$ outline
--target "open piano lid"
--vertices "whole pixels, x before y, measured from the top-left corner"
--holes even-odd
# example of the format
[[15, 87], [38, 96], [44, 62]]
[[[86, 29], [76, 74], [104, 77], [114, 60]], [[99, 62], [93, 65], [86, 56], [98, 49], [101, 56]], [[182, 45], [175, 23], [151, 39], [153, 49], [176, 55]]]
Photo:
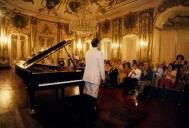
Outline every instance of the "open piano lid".
[[30, 59], [29, 59], [26, 61], [20, 61], [17, 65], [22, 68], [26, 69], [30, 67], [38, 62], [52, 54], [58, 50], [71, 43], [71, 41], [63, 41], [57, 44], [52, 47], [51, 47], [48, 49], [41, 52]]

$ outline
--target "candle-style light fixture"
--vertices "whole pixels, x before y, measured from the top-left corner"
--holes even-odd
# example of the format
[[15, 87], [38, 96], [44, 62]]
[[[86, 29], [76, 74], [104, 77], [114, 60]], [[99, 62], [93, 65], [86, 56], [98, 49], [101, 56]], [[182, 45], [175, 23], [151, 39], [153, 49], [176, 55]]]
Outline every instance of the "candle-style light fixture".
[[148, 42], [144, 40], [141, 40], [140, 43], [141, 48], [146, 48], [148, 46]]

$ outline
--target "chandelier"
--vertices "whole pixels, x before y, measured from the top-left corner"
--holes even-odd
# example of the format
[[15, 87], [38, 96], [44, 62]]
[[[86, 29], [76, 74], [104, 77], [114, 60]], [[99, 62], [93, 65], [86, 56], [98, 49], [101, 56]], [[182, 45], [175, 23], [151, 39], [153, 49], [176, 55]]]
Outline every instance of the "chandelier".
[[96, 15], [93, 13], [89, 11], [88, 11], [87, 7], [87, 3], [86, 0], [83, 1], [82, 3], [80, 0], [80, 7], [77, 12], [75, 16], [74, 15], [74, 19], [73, 17], [70, 24], [70, 30], [76, 33], [77, 35], [82, 36], [88, 36], [92, 34], [95, 34], [97, 31], [97, 27], [98, 29], [97, 24]]
[[70, 29], [74, 32], [76, 32], [76, 34], [82, 36], [86, 36], [91, 34], [95, 34], [97, 31], [97, 26], [96, 17], [92, 15], [87, 14], [83, 13], [85, 14], [80, 14], [80, 15], [72, 19], [70, 26]]

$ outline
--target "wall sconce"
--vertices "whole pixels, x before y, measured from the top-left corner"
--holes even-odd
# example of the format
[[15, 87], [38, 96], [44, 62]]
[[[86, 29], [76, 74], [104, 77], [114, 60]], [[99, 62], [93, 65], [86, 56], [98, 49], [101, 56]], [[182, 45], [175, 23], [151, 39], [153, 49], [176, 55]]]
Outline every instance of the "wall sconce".
[[112, 48], [116, 49], [119, 48], [119, 44], [117, 43], [113, 43], [112, 46]]
[[41, 52], [42, 52], [46, 49], [43, 48], [41, 48]]
[[82, 48], [82, 46], [81, 42], [79, 42], [76, 44], [76, 48], [79, 50], [83, 49]]
[[148, 42], [143, 40], [140, 41], [140, 45], [143, 49], [144, 48], [148, 46]]
[[1, 35], [0, 38], [0, 43], [4, 44], [8, 44], [8, 37]]

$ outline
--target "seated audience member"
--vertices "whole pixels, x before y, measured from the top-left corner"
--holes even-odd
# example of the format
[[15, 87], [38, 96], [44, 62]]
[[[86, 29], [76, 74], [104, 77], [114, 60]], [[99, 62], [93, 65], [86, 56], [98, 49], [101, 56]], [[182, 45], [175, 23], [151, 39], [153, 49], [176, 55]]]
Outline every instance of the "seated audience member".
[[81, 59], [80, 62], [79, 68], [80, 67], [82, 69], [84, 69], [85, 65], [85, 59]]
[[110, 71], [107, 76], [108, 76], [109, 79], [106, 81], [107, 84], [111, 86], [117, 86], [118, 82], [117, 83], [119, 72], [118, 67], [118, 63], [116, 62], [112, 62], [112, 66], [110, 70]]
[[136, 88], [139, 80], [140, 80], [141, 76], [141, 71], [138, 67], [137, 63], [133, 63], [132, 68], [132, 69], [128, 75], [129, 76], [125, 78], [122, 85], [123, 85], [124, 89], [124, 94], [128, 94], [128, 93]]
[[137, 64], [137, 62], [138, 61], [134, 60], [132, 61], [132, 65], [135, 64]]
[[187, 62], [186, 60], [183, 66], [180, 70], [180, 80], [184, 80], [185, 81], [189, 80], [189, 66]]
[[128, 62], [123, 64], [123, 68], [120, 73], [119, 75], [118, 82], [120, 85], [122, 84], [124, 80], [128, 75], [131, 69], [130, 63]]
[[149, 80], [147, 81], [152, 81], [153, 76], [153, 72], [149, 64], [148, 63], [144, 63], [143, 66], [142, 70], [141, 79], [142, 81]]
[[110, 72], [111, 68], [111, 66], [110, 61], [106, 61], [105, 66], [105, 74], [108, 74]]
[[119, 68], [118, 81], [118, 85], [120, 85], [123, 81], [123, 80], [126, 76], [123, 72], [123, 63], [122, 65], [120, 62], [119, 66], [118, 70]]
[[143, 66], [142, 70], [141, 79], [140, 78], [141, 81], [139, 83], [139, 94], [142, 94], [143, 90], [144, 90], [145, 86], [149, 86], [151, 84], [153, 77], [153, 72], [149, 64], [148, 63], [144, 63]]
[[126, 64], [127, 63], [126, 60], [123, 60], [123, 64]]
[[144, 66], [143, 62], [140, 62], [139, 65], [139, 69], [143, 70], [141, 69], [143, 69], [143, 64]]
[[158, 87], [159, 81], [161, 77], [162, 77], [164, 72], [163, 68], [163, 64], [157, 64], [157, 66], [155, 70], [154, 71], [154, 86], [157, 87]]
[[76, 67], [79, 68], [80, 68], [81, 62], [79, 59], [76, 61]]
[[173, 87], [175, 83], [176, 77], [176, 70], [174, 70], [174, 68], [173, 64], [169, 64], [168, 67], [164, 73], [163, 78], [162, 77], [159, 81], [159, 85], [162, 87], [165, 87], [163, 86], [168, 87]]
[[63, 58], [59, 58], [58, 63], [58, 65], [60, 68], [64, 68], [65, 64], [65, 63]]
[[132, 69], [128, 75], [128, 77], [131, 77], [129, 78], [140, 80], [141, 76], [141, 71], [138, 67], [137, 63], [135, 63], [132, 65]]
[[128, 75], [129, 74], [131, 70], [131, 66], [130, 62], [126, 62], [128, 63], [124, 63], [123, 66], [123, 72], [127, 77]]
[[166, 61], [163, 61], [162, 65], [163, 63], [163, 70], [165, 71], [167, 68], [168, 67]]
[[178, 83], [179, 77], [181, 74], [180, 70], [183, 68], [184, 62], [184, 56], [182, 55], [177, 55], [175, 62], [173, 63], [176, 71], [177, 71], [176, 79], [175, 83], [176, 81], [176, 85]]

